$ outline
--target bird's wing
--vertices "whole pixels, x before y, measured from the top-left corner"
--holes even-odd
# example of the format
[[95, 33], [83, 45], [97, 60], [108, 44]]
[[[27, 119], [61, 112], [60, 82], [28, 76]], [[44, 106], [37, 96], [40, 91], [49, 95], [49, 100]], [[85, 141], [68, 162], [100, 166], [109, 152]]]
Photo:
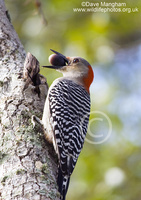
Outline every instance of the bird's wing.
[[72, 172], [76, 163], [78, 157], [83, 146], [85, 135], [86, 135], [89, 118], [90, 108], [90, 97], [89, 95], [83, 87], [75, 83], [70, 80], [66, 80], [64, 79], [60, 81], [51, 89], [49, 96], [49, 100], [51, 119], [55, 140], [56, 145], [56, 149], [58, 149], [58, 154], [60, 162], [60, 166], [63, 173], [66, 174], [70, 175]]

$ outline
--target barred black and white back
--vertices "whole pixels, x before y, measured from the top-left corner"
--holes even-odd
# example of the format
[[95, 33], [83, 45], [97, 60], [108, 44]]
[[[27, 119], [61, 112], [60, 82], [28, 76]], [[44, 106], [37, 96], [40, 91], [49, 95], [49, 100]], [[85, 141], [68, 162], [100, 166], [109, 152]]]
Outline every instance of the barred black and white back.
[[61, 79], [55, 83], [50, 89], [48, 96], [48, 102], [50, 119], [49, 123], [51, 127], [49, 128], [53, 130], [53, 139], [54, 147], [58, 155], [59, 160], [58, 177], [58, 183], [59, 191], [62, 197], [60, 199], [65, 200], [66, 193], [68, 188], [70, 176], [73, 171], [79, 155], [83, 146], [84, 141], [87, 130], [88, 123], [89, 119], [90, 107], [90, 98], [89, 94], [84, 87], [78, 84], [73, 81], [66, 79]]

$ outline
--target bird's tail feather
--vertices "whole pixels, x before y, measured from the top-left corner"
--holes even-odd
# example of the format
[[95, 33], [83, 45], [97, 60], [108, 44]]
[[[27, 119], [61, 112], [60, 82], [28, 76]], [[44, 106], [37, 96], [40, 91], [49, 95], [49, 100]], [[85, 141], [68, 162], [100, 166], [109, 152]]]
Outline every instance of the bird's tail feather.
[[60, 200], [65, 200], [66, 194], [68, 189], [70, 178], [70, 176], [66, 175], [65, 176], [63, 175], [61, 170], [59, 166], [58, 173], [58, 181], [57, 179], [58, 189], [59, 191], [61, 196]]

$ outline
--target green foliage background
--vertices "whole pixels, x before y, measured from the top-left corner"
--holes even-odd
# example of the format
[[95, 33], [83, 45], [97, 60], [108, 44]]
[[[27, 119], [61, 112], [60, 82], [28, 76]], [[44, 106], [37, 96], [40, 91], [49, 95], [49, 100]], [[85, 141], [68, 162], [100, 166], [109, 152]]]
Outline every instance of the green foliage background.
[[[72, 176], [67, 198], [69, 200], [77, 199], [86, 200], [137, 200], [141, 199], [141, 192], [140, 188], [141, 182], [141, 146], [140, 137], [141, 127], [140, 123], [141, 117], [141, 107], [140, 103], [141, 93], [141, 68], [140, 64], [141, 58], [141, 4], [140, 0], [128, 0], [120, 1], [127, 4], [126, 8], [138, 8], [138, 12], [134, 12], [130, 13], [126, 12], [119, 13], [113, 12], [102, 13], [98, 12], [74, 12], [73, 8], [84, 8], [81, 4], [83, 0], [72, 0], [68, 1], [62, 0], [55, 0], [41, 1], [41, 8], [37, 1], [29, 0], [25, 1], [11, 0], [6, 0], [6, 4], [10, 14], [12, 22], [27, 52], [30, 52], [37, 57], [41, 65], [45, 65], [49, 64], [48, 57], [51, 53], [50, 48], [62, 53], [67, 56], [82, 56], [92, 64], [95, 75], [95, 79], [91, 87], [91, 108], [90, 127], [85, 144]], [[61, 75], [53, 70], [41, 69], [41, 73], [46, 76], [49, 84], [50, 85], [54, 79]], [[107, 120], [102, 113], [109, 117], [112, 124], [112, 131], [110, 136], [106, 141], [102, 142], [109, 130], [109, 125]], [[93, 3], [100, 2], [99, 0], [94, 0]], [[48, 21], [45, 25], [44, 17]], [[111, 0], [105, 2], [116, 2]], [[117, 0], [117, 3], [121, 2]], [[92, 135], [89, 135], [90, 131]]]

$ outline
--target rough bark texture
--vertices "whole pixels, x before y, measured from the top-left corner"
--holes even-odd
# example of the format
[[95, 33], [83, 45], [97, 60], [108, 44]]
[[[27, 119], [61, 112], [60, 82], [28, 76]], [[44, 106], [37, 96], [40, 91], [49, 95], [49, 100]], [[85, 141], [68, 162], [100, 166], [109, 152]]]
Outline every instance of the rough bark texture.
[[[31, 120], [32, 115], [35, 115], [41, 118], [45, 99], [47, 91], [47, 85], [43, 83], [39, 85], [40, 95], [38, 93], [35, 86], [28, 81], [29, 83], [23, 79], [23, 75], [25, 55], [24, 49], [20, 42], [18, 37], [14, 30], [12, 25], [8, 19], [6, 9], [3, 0], [0, 0], [0, 200], [10, 200], [17, 199], [23, 200], [27, 199], [36, 200], [42, 200], [59, 199], [58, 196], [56, 181], [56, 176], [57, 166], [55, 160], [49, 152], [50, 148], [44, 138], [43, 132], [39, 125], [33, 127]], [[25, 83], [27, 84], [25, 88]]]

